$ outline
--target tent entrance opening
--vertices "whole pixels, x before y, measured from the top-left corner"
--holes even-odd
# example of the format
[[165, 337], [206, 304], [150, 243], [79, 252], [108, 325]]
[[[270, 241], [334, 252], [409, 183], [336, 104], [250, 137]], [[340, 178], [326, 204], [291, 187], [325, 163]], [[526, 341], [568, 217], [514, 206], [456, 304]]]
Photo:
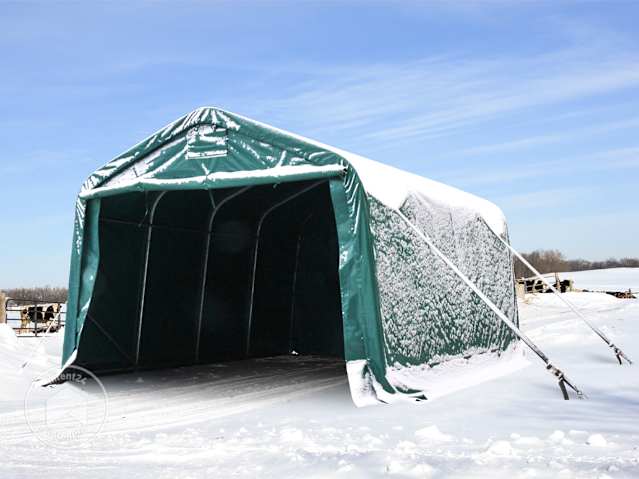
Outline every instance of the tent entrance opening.
[[83, 331], [82, 347], [78, 350], [78, 363], [97, 371], [164, 367], [289, 354], [316, 355], [343, 358], [344, 354], [338, 263], [338, 240], [328, 180], [311, 180], [208, 190], [179, 190], [127, 193], [101, 199], [99, 231], [100, 260], [93, 296]]

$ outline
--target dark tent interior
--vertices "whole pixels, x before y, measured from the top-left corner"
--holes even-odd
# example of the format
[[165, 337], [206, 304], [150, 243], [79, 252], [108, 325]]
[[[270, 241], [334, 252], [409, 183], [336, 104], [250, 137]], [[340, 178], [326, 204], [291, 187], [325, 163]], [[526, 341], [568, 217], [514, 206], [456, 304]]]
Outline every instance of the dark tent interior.
[[343, 333], [338, 268], [338, 242], [328, 180], [292, 182], [208, 190], [178, 190], [121, 194], [101, 199], [99, 230], [100, 261], [92, 299], [76, 363], [99, 372], [174, 366], [296, 353], [343, 358]]

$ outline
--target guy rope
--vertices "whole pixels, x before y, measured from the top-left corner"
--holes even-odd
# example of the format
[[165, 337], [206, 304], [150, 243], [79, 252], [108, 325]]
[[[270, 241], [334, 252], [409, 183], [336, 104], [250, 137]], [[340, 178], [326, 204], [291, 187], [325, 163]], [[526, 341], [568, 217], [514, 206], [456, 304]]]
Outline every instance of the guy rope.
[[543, 277], [539, 271], [535, 268], [518, 252], [507, 242], [499, 235], [495, 233], [485, 221], [484, 222], [498, 239], [539, 279], [576, 315], [596, 334], [612, 349], [620, 365], [622, 365], [622, 358], [626, 360], [628, 364], [632, 364], [632, 362], [626, 354], [617, 346], [598, 328], [591, 322], [570, 302], [559, 293], [556, 288]]
[[581, 399], [585, 397], [582, 391], [572, 383], [560, 369], [552, 364], [549, 359], [532, 341], [528, 336], [524, 333], [461, 271], [454, 264], [448, 257], [437, 248], [430, 237], [416, 226], [400, 211], [396, 210], [399, 215], [416, 234], [429, 246], [430, 250], [444, 262], [498, 317], [501, 321], [505, 324], [545, 363], [547, 369], [557, 380], [564, 399], [568, 400], [569, 398], [566, 386], [570, 387], [577, 395], [577, 397]]

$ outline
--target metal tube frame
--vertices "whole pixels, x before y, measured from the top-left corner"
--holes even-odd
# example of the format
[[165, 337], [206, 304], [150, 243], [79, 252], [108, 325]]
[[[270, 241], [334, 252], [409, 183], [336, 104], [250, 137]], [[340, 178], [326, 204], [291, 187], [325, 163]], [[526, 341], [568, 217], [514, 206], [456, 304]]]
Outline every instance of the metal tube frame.
[[[199, 360], [204, 301], [205, 297], [205, 285], [208, 272], [208, 262], [213, 222], [218, 212], [225, 203], [254, 187], [250, 185], [243, 188], [223, 199], [219, 204], [215, 205], [210, 189], [209, 195], [213, 208], [208, 223], [205, 253], [202, 273], [195, 354], [196, 363]], [[145, 249], [142, 288], [140, 295], [135, 360], [135, 367], [139, 366], [141, 351], [141, 338], [147, 289], [149, 260], [154, 218], [160, 201], [168, 191], [162, 191], [154, 200], [150, 210], [149, 219]], [[257, 265], [259, 246], [260, 233], [265, 220], [275, 209], [326, 182], [326, 179], [322, 179], [276, 203], [267, 209], [260, 218], [257, 228], [253, 262], [249, 316], [247, 334], [246, 355], [250, 350], [250, 341], [253, 312], [253, 305], [255, 289], [255, 276]]]
[[158, 205], [160, 201], [168, 191], [161, 191], [154, 200], [150, 211], [149, 222], [145, 247], [145, 253], [143, 275], [142, 289], [140, 295], [139, 313], [137, 333], [135, 360], [135, 367], [139, 366], [141, 341], [141, 336], [143, 324], [143, 320], [145, 301], [148, 272], [148, 267], [150, 251], [150, 245], [152, 237], [154, 216]]
[[304, 188], [280, 201], [277, 202], [267, 209], [262, 215], [258, 223], [254, 250], [250, 298], [249, 313], [247, 327], [245, 355], [248, 356], [250, 352], [252, 327], [254, 307], [255, 279], [260, 241], [260, 237], [261, 229], [266, 218], [276, 209], [290, 201], [298, 197], [324, 183], [328, 181], [327, 179], [322, 179], [309, 186]]
[[289, 347], [291, 353], [293, 349], [292, 346], [294, 333], [295, 297], [297, 286], [297, 282], [299, 263], [299, 259], [303, 237], [304, 228], [314, 213], [311, 212], [303, 222], [300, 227], [300, 232], [298, 236], [296, 246], [295, 263], [291, 291], [291, 298], [289, 334]]
[[207, 231], [207, 235], [205, 245], [204, 261], [202, 271], [200, 295], [196, 341], [195, 350], [195, 362], [199, 361], [201, 334], [203, 318], [203, 311], [205, 296], [205, 289], [208, 270], [209, 253], [211, 240], [213, 223], [215, 218], [221, 207], [229, 201], [245, 192], [253, 187], [252, 185], [241, 189], [224, 198], [216, 205], [212, 194], [212, 190], [208, 190], [209, 197], [213, 208], [209, 217]]

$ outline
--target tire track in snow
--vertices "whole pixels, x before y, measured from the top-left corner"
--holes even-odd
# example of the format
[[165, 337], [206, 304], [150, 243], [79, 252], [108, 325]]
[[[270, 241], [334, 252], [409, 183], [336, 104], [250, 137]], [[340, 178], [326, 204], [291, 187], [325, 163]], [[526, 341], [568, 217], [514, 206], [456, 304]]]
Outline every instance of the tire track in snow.
[[[139, 394], [133, 393], [116, 393], [109, 398], [109, 414], [102, 434], [115, 434], [154, 431], [206, 421], [260, 408], [273, 404], [288, 401], [309, 394], [346, 384], [346, 377], [343, 364], [318, 367], [307, 367], [286, 373], [271, 370], [258, 374], [185, 387], [167, 388], [157, 391]], [[0, 424], [3, 424], [3, 441], [7, 444], [33, 439], [33, 435], [26, 425], [23, 410], [0, 415]], [[160, 404], [160, 407], [149, 408], [150, 404]], [[65, 426], [63, 421], [56, 426]]]

